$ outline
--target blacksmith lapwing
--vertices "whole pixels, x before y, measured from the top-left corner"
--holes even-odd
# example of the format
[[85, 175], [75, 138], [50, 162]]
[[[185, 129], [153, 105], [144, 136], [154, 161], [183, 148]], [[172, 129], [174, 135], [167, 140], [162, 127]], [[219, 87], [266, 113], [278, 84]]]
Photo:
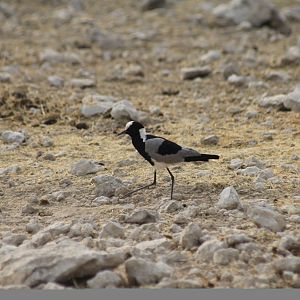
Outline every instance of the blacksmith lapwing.
[[130, 195], [135, 192], [156, 185], [156, 169], [161, 168], [166, 168], [171, 178], [172, 183], [171, 188], [171, 200], [173, 197], [174, 179], [173, 175], [167, 166], [170, 164], [184, 162], [201, 161], [206, 162], [212, 159], [219, 159], [219, 155], [205, 154], [199, 153], [198, 151], [188, 148], [182, 147], [175, 143], [164, 138], [153, 135], [146, 134], [144, 126], [138, 122], [134, 121], [131, 121], [126, 124], [125, 129], [118, 135], [127, 134], [131, 137], [133, 145], [142, 157], [150, 163], [155, 168], [154, 173], [154, 179], [152, 183], [137, 189], [125, 195], [125, 197]]

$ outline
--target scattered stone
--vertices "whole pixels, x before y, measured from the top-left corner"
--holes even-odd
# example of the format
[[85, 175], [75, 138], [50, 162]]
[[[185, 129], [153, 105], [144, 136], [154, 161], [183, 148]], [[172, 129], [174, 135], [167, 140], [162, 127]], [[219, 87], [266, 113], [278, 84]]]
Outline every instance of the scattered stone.
[[96, 85], [96, 83], [94, 79], [82, 78], [75, 78], [70, 80], [70, 85], [73, 87], [78, 87], [82, 89], [95, 87]]
[[118, 223], [114, 221], [109, 221], [108, 223], [104, 225], [101, 232], [100, 233], [100, 238], [111, 238], [109, 237], [124, 239], [125, 237], [125, 231], [123, 227]]
[[234, 234], [227, 236], [225, 239], [226, 242], [229, 247], [234, 247], [239, 244], [244, 243], [248, 243], [252, 241], [252, 239], [246, 235], [244, 234]]
[[263, 98], [259, 100], [259, 105], [262, 107], [270, 107], [278, 109], [282, 109], [283, 108], [283, 104], [287, 97], [287, 96], [283, 94], [280, 94], [278, 95], [266, 97], [263, 97]]
[[158, 217], [158, 216], [151, 212], [145, 209], [139, 208], [141, 209], [137, 209], [131, 214], [126, 216], [125, 218], [125, 222], [128, 223], [144, 224], [149, 223], [154, 223], [157, 221]]
[[19, 246], [26, 240], [27, 240], [27, 236], [22, 234], [16, 234], [10, 233], [3, 237], [1, 241], [6, 244], [16, 246], [18, 247]]
[[131, 65], [124, 70], [124, 74], [125, 76], [129, 76], [144, 77], [144, 73], [142, 67], [139, 65]]
[[10, 83], [11, 81], [11, 75], [8, 73], [0, 72], [0, 83]]
[[31, 219], [29, 223], [27, 224], [26, 225], [26, 230], [29, 234], [30, 233], [34, 234], [41, 230], [42, 226], [40, 225], [36, 219]]
[[53, 75], [55, 76], [50, 76], [49, 75], [48, 80], [51, 86], [58, 87], [62, 87], [64, 85], [64, 81], [63, 78]]
[[22, 209], [22, 214], [29, 215], [38, 213], [39, 210], [31, 205], [32, 204], [26, 204]]
[[218, 50], [210, 50], [209, 52], [201, 56], [200, 61], [204, 62], [205, 63], [210, 63], [214, 61], [219, 60], [221, 57], [221, 52]]
[[300, 63], [300, 48], [297, 46], [291, 46], [287, 51], [284, 57], [282, 58], [281, 63], [283, 66], [288, 65], [299, 65]]
[[119, 275], [114, 272], [109, 270], [104, 270], [106, 271], [101, 271], [96, 274], [96, 276], [91, 279], [87, 281], [87, 286], [90, 288], [98, 289], [99, 288], [113, 288], [120, 287], [123, 285], [123, 281]]
[[4, 168], [0, 168], [0, 175], [13, 174], [17, 174], [21, 172], [21, 167], [19, 166], [12, 166], [10, 167]]
[[7, 131], [3, 131], [1, 135], [1, 139], [6, 143], [13, 143], [20, 144], [24, 142], [26, 138], [24, 133], [19, 132]]
[[54, 144], [53, 140], [49, 137], [47, 136], [43, 136], [41, 140], [41, 145], [45, 147], [52, 147]]
[[214, 252], [213, 259], [214, 263], [221, 265], [227, 265], [233, 261], [236, 260], [238, 260], [239, 256], [239, 251], [236, 249], [230, 248], [226, 248], [228, 249], [220, 249]]
[[218, 207], [221, 208], [227, 209], [229, 210], [239, 208], [241, 205], [238, 194], [234, 188], [234, 187], [231, 186], [226, 188], [221, 192], [219, 200], [217, 204]]
[[279, 242], [278, 248], [279, 247], [280, 249], [284, 249], [289, 251], [295, 255], [297, 256], [300, 252], [300, 239], [299, 237], [297, 241], [294, 237], [290, 236], [283, 236]]
[[205, 137], [201, 139], [201, 143], [204, 145], [217, 145], [219, 142], [219, 137], [215, 135], [211, 135], [206, 137]]
[[148, 250], [152, 252], [155, 251], [155, 252], [159, 252], [161, 248], [163, 251], [168, 250], [170, 250], [171, 246], [171, 242], [167, 239], [165, 238], [161, 238], [159, 239], [155, 239], [148, 241], [143, 241], [135, 245], [135, 249], [136, 248], [142, 251], [146, 251]]
[[85, 96], [82, 100], [82, 106], [81, 111], [82, 115], [86, 117], [90, 117], [96, 115], [101, 115], [108, 116], [114, 104], [117, 100], [118, 99], [108, 96], [96, 94], [92, 94], [94, 95], [89, 95]]
[[80, 59], [78, 55], [70, 52], [60, 53], [52, 49], [45, 49], [40, 55], [40, 59], [42, 62], [46, 62], [54, 64], [67, 63], [74, 65], [80, 64]]
[[192, 279], [177, 279], [175, 280], [167, 278], [165, 278], [155, 287], [160, 288], [173, 288], [171, 289], [178, 288], [183, 289], [200, 288], [204, 288], [205, 286], [204, 282], [200, 279], [202, 278]]
[[14, 251], [0, 258], [0, 285], [19, 284], [25, 284], [32, 287], [42, 283], [53, 282], [66, 282], [78, 278], [84, 278], [93, 276], [102, 269], [113, 268], [123, 263], [126, 257], [118, 253], [109, 253], [101, 251], [97, 251], [91, 250], [76, 242], [67, 239], [59, 243], [50, 243], [41, 248], [35, 249], [30, 248], [26, 249], [19, 247]]
[[300, 257], [292, 256], [288, 256], [290, 257], [281, 258], [277, 259], [274, 263], [274, 266], [277, 272], [281, 273], [285, 271], [289, 271], [295, 273], [299, 273], [300, 275]]
[[291, 76], [287, 73], [283, 71], [272, 71], [266, 74], [266, 79], [272, 81], [279, 82], [283, 82], [285, 83], [290, 81], [291, 80]]
[[214, 254], [217, 250], [226, 248], [226, 244], [223, 242], [222, 242], [217, 239], [213, 239], [211, 240], [205, 241], [198, 249], [195, 255], [196, 259], [203, 262], [210, 262], [213, 258]]
[[189, 68], [182, 68], [181, 71], [181, 75], [183, 80], [192, 80], [199, 77], [205, 77], [209, 76], [212, 72], [211, 68], [207, 66], [203, 66], [205, 67]]
[[123, 183], [122, 182], [119, 178], [109, 175], [103, 175], [101, 176], [97, 176], [92, 179], [92, 182], [95, 184], [96, 188], [96, 194], [99, 196], [111, 197], [114, 196], [117, 190], [123, 187]]
[[240, 75], [240, 69], [237, 64], [233, 63], [230, 63], [226, 64], [223, 68], [222, 73], [223, 71], [223, 77], [227, 80], [230, 76], [235, 74], [236, 75]]
[[299, 22], [300, 20], [300, 6], [296, 6], [294, 7], [290, 7], [284, 8], [284, 16], [290, 21]]
[[202, 242], [201, 238], [203, 235], [201, 228], [198, 224], [194, 223], [189, 223], [186, 227], [181, 234], [180, 239], [180, 243], [184, 250], [185, 249], [190, 250], [195, 247], [198, 247]]
[[83, 159], [78, 162], [74, 164], [71, 168], [70, 172], [74, 175], [79, 176], [83, 176], [96, 173], [103, 168], [102, 166], [97, 163], [90, 160], [84, 159]]
[[229, 83], [239, 87], [239, 86], [243, 86], [247, 84], [250, 80], [250, 78], [249, 77], [233, 74], [231, 75], [227, 78], [227, 80]]
[[289, 25], [276, 8], [266, 0], [233, 0], [226, 4], [221, 4], [214, 9], [213, 13], [217, 18], [218, 22], [224, 25], [237, 24], [237, 25], [246, 22], [250, 23], [253, 27], [260, 27], [264, 25], [267, 25], [283, 34], [287, 35], [291, 34], [291, 29]]
[[136, 284], [141, 286], [149, 284], [158, 283], [162, 278], [166, 277], [170, 277], [173, 271], [171, 267], [162, 262], [155, 262], [157, 263], [140, 258], [136, 258], [135, 257], [128, 259], [125, 263], [125, 267], [128, 279], [130, 284], [136, 285]]
[[113, 105], [111, 112], [111, 116], [113, 119], [120, 120], [131, 121], [129, 120], [139, 121], [140, 118], [139, 113], [130, 101], [126, 100], [122, 100]]
[[169, 213], [173, 213], [183, 209], [183, 206], [181, 202], [176, 200], [169, 200], [161, 206], [159, 210], [161, 212]]
[[260, 170], [257, 166], [252, 166], [248, 167], [244, 168], [246, 169], [241, 169], [236, 172], [239, 174], [250, 176], [253, 176], [257, 175], [261, 172], [261, 168]]
[[287, 99], [284, 99], [283, 103], [286, 108], [291, 109], [291, 110], [296, 112], [300, 112], [300, 87], [296, 87], [293, 92], [289, 93], [286, 98]]
[[146, 11], [155, 9], [165, 7], [166, 3], [166, 0], [142, 0], [140, 4], [140, 7], [142, 11]]
[[240, 169], [243, 163], [243, 161], [242, 160], [237, 158], [238, 159], [232, 159], [230, 162], [229, 168], [233, 170], [237, 170]]
[[283, 216], [276, 212], [268, 208], [260, 206], [255, 206], [251, 207], [247, 207], [247, 214], [250, 219], [259, 227], [263, 227], [268, 229], [274, 232], [282, 231], [284, 230], [286, 225]]

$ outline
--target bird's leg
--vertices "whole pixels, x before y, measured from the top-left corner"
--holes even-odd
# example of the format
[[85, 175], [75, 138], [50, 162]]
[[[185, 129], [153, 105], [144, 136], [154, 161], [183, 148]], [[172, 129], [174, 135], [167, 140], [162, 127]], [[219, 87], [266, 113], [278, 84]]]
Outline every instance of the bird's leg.
[[170, 175], [172, 183], [171, 186], [171, 201], [173, 197], [173, 195], [174, 181], [175, 183], [174, 177], [170, 170], [167, 168], [167, 170]]
[[143, 189], [148, 188], [154, 185], [155, 187], [156, 183], [156, 169], [154, 172], [154, 179], [152, 183], [148, 185], [144, 186], [130, 192], [123, 196], [126, 197], [127, 197], [134, 193]]

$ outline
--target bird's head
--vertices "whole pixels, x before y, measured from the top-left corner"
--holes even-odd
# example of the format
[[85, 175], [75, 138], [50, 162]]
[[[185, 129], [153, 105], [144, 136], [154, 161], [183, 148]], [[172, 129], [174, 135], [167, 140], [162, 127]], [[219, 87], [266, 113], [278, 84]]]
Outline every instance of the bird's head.
[[145, 131], [144, 126], [140, 123], [135, 121], [131, 121], [127, 123], [125, 127], [125, 130], [118, 134], [119, 135], [127, 134], [133, 138], [134, 137], [139, 136], [144, 139]]

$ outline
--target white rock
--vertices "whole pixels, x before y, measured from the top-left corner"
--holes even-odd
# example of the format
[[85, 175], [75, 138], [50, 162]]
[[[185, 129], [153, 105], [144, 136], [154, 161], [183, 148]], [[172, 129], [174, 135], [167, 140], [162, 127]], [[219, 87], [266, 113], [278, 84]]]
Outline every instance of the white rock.
[[17, 165], [18, 166], [13, 166], [5, 168], [0, 168], [0, 175], [11, 174], [16, 174], [20, 173], [21, 169], [21, 167]]
[[234, 187], [231, 186], [226, 188], [221, 192], [219, 200], [217, 204], [218, 207], [226, 209], [235, 209], [241, 206], [241, 205], [238, 194], [234, 188]]
[[210, 50], [209, 52], [201, 56], [200, 60], [203, 62], [208, 63], [215, 61], [221, 58], [221, 52], [218, 50]]
[[38, 249], [23, 249], [19, 246], [16, 250], [0, 257], [0, 285], [19, 284], [25, 284], [32, 287], [42, 283], [53, 282], [57, 281], [64, 282], [77, 278], [83, 278], [92, 276], [101, 270], [108, 268], [113, 268], [123, 263], [126, 257], [120, 253], [110, 253], [91, 250], [76, 242], [70, 240], [66, 240], [60, 243], [50, 243], [43, 247]]
[[154, 262], [150, 261], [140, 258], [133, 258], [128, 259], [125, 263], [125, 267], [129, 282], [133, 284], [142, 285], [157, 283], [164, 277], [170, 277], [174, 270], [169, 266], [162, 262]]
[[278, 94], [278, 95], [266, 97], [264, 97], [258, 101], [258, 104], [262, 107], [271, 107], [279, 109], [283, 107], [283, 103], [286, 101], [287, 97], [287, 95], [282, 94]]
[[227, 81], [231, 84], [232, 84], [236, 86], [242, 86], [249, 82], [250, 80], [250, 78], [248, 77], [235, 74], [230, 75], [227, 79]]
[[1, 139], [6, 143], [15, 143], [20, 144], [25, 141], [26, 137], [25, 137], [24, 133], [19, 132], [7, 131], [3, 131], [1, 135]]
[[96, 193], [98, 196], [102, 196], [111, 197], [115, 195], [116, 190], [124, 186], [123, 185], [122, 181], [118, 178], [110, 175], [103, 175], [101, 176], [97, 176], [92, 179], [92, 182], [95, 184], [96, 188]]
[[287, 108], [291, 109], [291, 110], [296, 112], [300, 112], [300, 87], [296, 87], [293, 92], [289, 93], [284, 101], [284, 106]]
[[285, 222], [284, 217], [278, 213], [268, 208], [259, 206], [254, 206], [252, 207], [248, 207], [247, 212], [248, 217], [259, 227], [263, 227], [268, 229], [274, 232], [282, 231], [284, 230], [286, 225]]
[[300, 274], [300, 257], [292, 256], [288, 256], [290, 257], [281, 258], [277, 259], [274, 263], [274, 266], [277, 271], [281, 273], [285, 271], [288, 271]]
[[79, 161], [72, 166], [70, 172], [75, 175], [78, 176], [85, 176], [85, 175], [97, 173], [100, 170], [104, 168], [100, 165], [90, 160], [84, 159], [83, 159]]
[[89, 280], [87, 282], [88, 287], [91, 288], [97, 289], [100, 288], [112, 288], [121, 287], [123, 282], [120, 276], [114, 272], [109, 270], [104, 270], [106, 271], [101, 271], [96, 274], [96, 276]]
[[215, 135], [211, 135], [206, 137], [205, 137], [201, 139], [201, 143], [204, 145], [217, 145], [219, 142], [219, 137]]
[[123, 226], [117, 222], [113, 221], [109, 221], [108, 223], [104, 225], [100, 233], [100, 238], [105, 238], [109, 237], [125, 239], [125, 231]]
[[62, 78], [58, 76], [52, 75], [54, 76], [50, 76], [49, 75], [48, 80], [50, 84], [51, 85], [55, 87], [62, 87], [64, 85], [64, 81], [63, 78]]
[[163, 251], [168, 250], [171, 248], [171, 244], [169, 240], [165, 238], [159, 238], [161, 239], [156, 239], [148, 241], [143, 241], [135, 245], [136, 248], [142, 251], [144, 251], [148, 250], [152, 252], [155, 251], [155, 252], [160, 251], [161, 248]]
[[112, 106], [111, 115], [112, 118], [118, 120], [130, 120], [139, 121], [139, 113], [130, 101], [126, 100], [123, 100], [116, 103]]
[[161, 289], [162, 288], [181, 289], [203, 288], [205, 287], [205, 283], [203, 282], [201, 278], [193, 279], [178, 279], [174, 280], [172, 279], [166, 278], [162, 280], [156, 287]]
[[287, 35], [291, 33], [291, 29], [288, 24], [275, 7], [266, 0], [233, 0], [230, 2], [225, 4], [221, 4], [213, 10], [213, 14], [218, 18], [220, 23], [225, 24], [240, 24], [244, 22], [248, 22], [253, 26], [258, 27], [262, 26], [266, 24], [282, 33]]
[[94, 95], [89, 95], [85, 96], [82, 100], [82, 104], [81, 113], [86, 117], [90, 117], [96, 115], [102, 115], [107, 116], [110, 112], [114, 104], [117, 100], [116, 98], [109, 96], [102, 95], [96, 94], [92, 94]]
[[232, 159], [230, 162], [229, 168], [235, 170], [239, 169], [242, 165], [243, 163], [243, 161], [242, 160], [237, 158], [238, 159]]
[[45, 49], [40, 55], [40, 60], [44, 62], [48, 62], [53, 64], [64, 63], [74, 64], [78, 64], [80, 63], [80, 59], [78, 55], [70, 52], [60, 53], [52, 49]]
[[31, 219], [29, 223], [27, 224], [26, 225], [26, 230], [29, 234], [30, 233], [34, 234], [38, 232], [42, 227], [36, 219]]
[[205, 241], [198, 249], [195, 255], [195, 258], [199, 261], [206, 262], [210, 262], [213, 258], [214, 252], [220, 249], [226, 248], [226, 244], [224, 242], [220, 241], [217, 239], [213, 239], [211, 240]]
[[1, 72], [0, 73], [0, 83], [7, 83], [11, 82], [11, 75], [9, 73]]
[[291, 46], [287, 51], [285, 55], [282, 59], [282, 64], [285, 65], [291, 65], [289, 64], [299, 65], [300, 63], [300, 48], [297, 46]]
[[248, 168], [238, 170], [237, 173], [240, 174], [244, 175], [253, 176], [259, 174], [261, 171], [262, 170], [255, 166], [249, 166], [251, 167], [246, 167]]
[[84, 78], [74, 78], [69, 81], [69, 82], [72, 87], [78, 87], [82, 89], [87, 88], [95, 87], [96, 85], [96, 83], [94, 79]]
[[189, 250], [200, 245], [202, 241], [201, 242], [201, 238], [203, 235], [201, 228], [197, 223], [189, 223], [186, 227], [182, 232], [180, 236], [180, 242], [183, 248]]
[[146, 209], [144, 209], [140, 208], [142, 209], [137, 209], [131, 214], [126, 216], [125, 221], [127, 223], [145, 224], [146, 223], [154, 223], [157, 221], [158, 217], [157, 215], [152, 212], [151, 212]]
[[212, 73], [212, 71], [210, 67], [206, 66], [202, 67], [184, 68], [181, 69], [181, 76], [183, 80], [192, 80], [199, 77], [206, 77]]
[[180, 201], [173, 200], [169, 200], [163, 204], [158, 211], [168, 213], [173, 213], [175, 212], [183, 209], [183, 206]]
[[2, 238], [2, 242], [6, 244], [16, 246], [20, 246], [27, 238], [27, 236], [23, 234], [15, 234], [11, 233], [6, 235]]
[[229, 248], [227, 249], [220, 249], [214, 252], [213, 259], [214, 263], [221, 265], [227, 265], [233, 261], [236, 260], [238, 260], [239, 256], [239, 252], [237, 249]]
[[242, 233], [243, 234], [234, 234], [227, 236], [226, 236], [225, 240], [229, 247], [234, 247], [239, 244], [243, 243], [247, 243], [252, 241], [252, 238], [251, 238], [246, 235]]
[[282, 71], [272, 71], [266, 74], [266, 79], [269, 80], [279, 82], [285, 82], [285, 83], [290, 81], [291, 80], [291, 76], [286, 72]]

